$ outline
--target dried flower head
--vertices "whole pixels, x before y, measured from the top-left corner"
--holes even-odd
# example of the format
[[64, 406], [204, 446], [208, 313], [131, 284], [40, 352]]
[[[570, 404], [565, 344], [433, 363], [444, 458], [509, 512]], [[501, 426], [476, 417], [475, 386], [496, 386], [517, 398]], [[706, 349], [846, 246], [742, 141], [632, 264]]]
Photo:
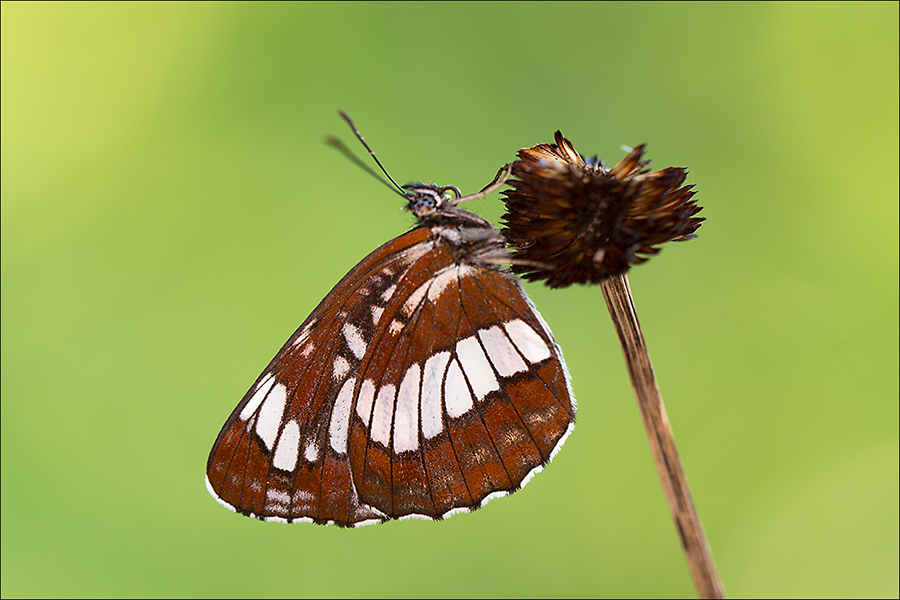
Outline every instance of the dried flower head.
[[608, 169], [596, 157], [584, 159], [558, 130], [555, 135], [556, 144], [542, 144], [518, 151], [519, 160], [513, 163], [511, 189], [503, 192], [507, 211], [503, 218], [505, 236], [514, 253], [513, 270], [531, 280], [545, 279], [549, 287], [563, 287], [576, 283], [598, 283], [609, 276], [624, 273], [634, 264], [640, 264], [659, 251], [662, 243], [691, 239], [704, 218], [694, 216], [702, 209], [692, 199], [692, 185], [683, 186], [687, 173], [686, 169], [673, 167], [653, 172], [645, 168], [649, 161], [641, 161], [644, 145], [636, 147], [614, 167]]

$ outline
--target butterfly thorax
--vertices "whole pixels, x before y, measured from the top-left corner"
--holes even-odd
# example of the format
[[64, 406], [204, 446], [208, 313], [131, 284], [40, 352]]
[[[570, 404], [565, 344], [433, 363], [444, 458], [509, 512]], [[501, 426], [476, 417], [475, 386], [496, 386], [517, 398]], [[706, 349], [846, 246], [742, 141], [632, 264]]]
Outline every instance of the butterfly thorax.
[[430, 228], [433, 241], [450, 248], [457, 264], [465, 262], [480, 264], [489, 268], [496, 268], [507, 256], [503, 239], [487, 220], [473, 213], [455, 206], [461, 197], [460, 191], [454, 186], [439, 186], [433, 183], [419, 183], [402, 186], [408, 198], [407, 209], [416, 217], [418, 226]]

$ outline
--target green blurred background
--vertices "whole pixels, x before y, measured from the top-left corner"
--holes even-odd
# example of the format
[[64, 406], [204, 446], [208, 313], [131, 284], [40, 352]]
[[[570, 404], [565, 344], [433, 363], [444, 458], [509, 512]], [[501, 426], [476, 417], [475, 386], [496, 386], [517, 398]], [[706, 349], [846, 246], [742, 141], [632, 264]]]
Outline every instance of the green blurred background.
[[[411, 227], [402, 201], [322, 142], [332, 132], [357, 148], [336, 110], [348, 110], [397, 180], [432, 180], [475, 192], [521, 147], [549, 141], [558, 128], [582, 151], [615, 163], [623, 145], [647, 144], [653, 167], [688, 166], [707, 220], [694, 242], [672, 245], [630, 275], [636, 301], [694, 496], [730, 596], [894, 596], [898, 593], [898, 4], [44, 4], [2, 3], [2, 596], [693, 596], [693, 588], [661, 490], [613, 328], [597, 287], [552, 292], [538, 284], [526, 286], [565, 350], [580, 408], [578, 427], [552, 465], [520, 493], [444, 523], [404, 522], [353, 530], [263, 523], [230, 514], [209, 497], [203, 483], [206, 455], [226, 417], [279, 347], [344, 273], [375, 247]], [[502, 210], [495, 196], [472, 207], [496, 223]]]

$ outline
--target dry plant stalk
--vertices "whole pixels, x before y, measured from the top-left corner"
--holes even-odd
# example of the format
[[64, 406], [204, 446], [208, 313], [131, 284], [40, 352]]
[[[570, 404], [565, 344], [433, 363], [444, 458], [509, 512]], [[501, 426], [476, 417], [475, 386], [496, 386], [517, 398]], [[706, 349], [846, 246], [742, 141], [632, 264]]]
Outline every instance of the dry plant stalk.
[[642, 161], [643, 146], [636, 147], [614, 167], [606, 168], [598, 158], [583, 158], [557, 130], [554, 144], [542, 144], [521, 150], [513, 168], [512, 189], [503, 193], [508, 212], [504, 215], [504, 235], [514, 251], [513, 270], [527, 279], [543, 280], [552, 288], [599, 282], [619, 336], [637, 400], [667, 501], [678, 531], [699, 597], [724, 598], [724, 593], [694, 506], [638, 321], [626, 275], [627, 270], [659, 252], [662, 243], [691, 239], [704, 218], [694, 216], [702, 209], [694, 202], [692, 186], [684, 186], [687, 170], [673, 167], [653, 172], [645, 168], [649, 161]]
[[724, 591], [718, 578], [709, 548], [690, 494], [687, 482], [677, 450], [673, 434], [652, 367], [635, 309], [627, 277], [624, 273], [607, 278], [601, 285], [604, 297], [617, 330], [634, 390], [670, 511], [674, 519], [698, 594], [702, 598], [724, 598]]

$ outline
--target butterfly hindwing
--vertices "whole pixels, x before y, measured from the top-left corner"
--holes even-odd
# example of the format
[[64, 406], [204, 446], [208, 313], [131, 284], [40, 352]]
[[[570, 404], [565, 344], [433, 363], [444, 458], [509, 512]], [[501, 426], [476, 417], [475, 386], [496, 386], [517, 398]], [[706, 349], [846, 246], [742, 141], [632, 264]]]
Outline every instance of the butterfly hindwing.
[[445, 246], [437, 245], [406, 273], [384, 315], [391, 315], [373, 331], [372, 350], [361, 366], [351, 422], [349, 457], [355, 485], [360, 499], [393, 517], [415, 515], [438, 518], [453, 510], [477, 507], [490, 496], [514, 491], [550, 457], [573, 423], [574, 410], [561, 353], [519, 284], [511, 276], [495, 268], [455, 259]]

